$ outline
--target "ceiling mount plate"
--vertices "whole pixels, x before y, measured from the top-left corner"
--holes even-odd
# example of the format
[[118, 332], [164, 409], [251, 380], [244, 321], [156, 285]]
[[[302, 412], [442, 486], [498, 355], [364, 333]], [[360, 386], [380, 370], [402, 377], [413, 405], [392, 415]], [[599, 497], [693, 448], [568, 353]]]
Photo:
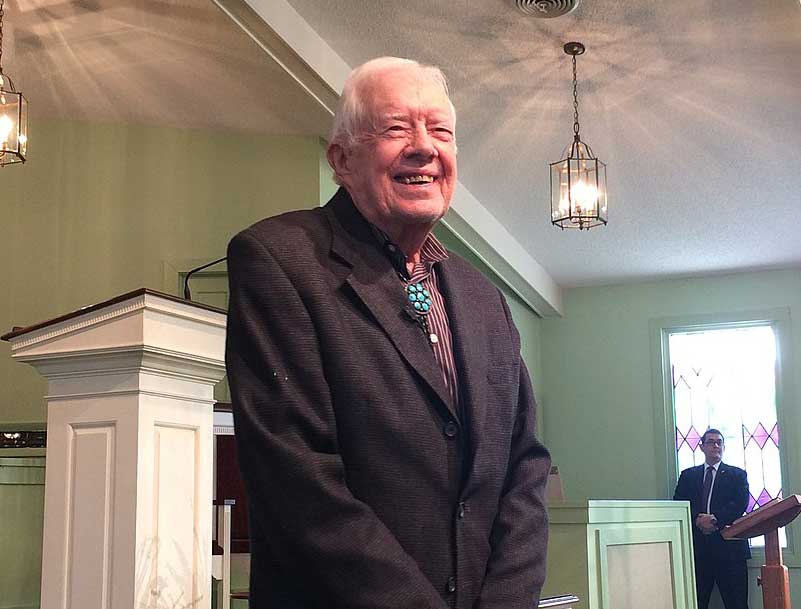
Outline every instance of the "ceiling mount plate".
[[582, 43], [578, 42], [567, 42], [563, 48], [565, 53], [569, 55], [575, 56], [580, 55], [584, 53], [586, 49]]
[[520, 11], [528, 15], [539, 18], [552, 18], [561, 16], [571, 12], [577, 8], [580, 4], [582, 0], [515, 0], [516, 5]]

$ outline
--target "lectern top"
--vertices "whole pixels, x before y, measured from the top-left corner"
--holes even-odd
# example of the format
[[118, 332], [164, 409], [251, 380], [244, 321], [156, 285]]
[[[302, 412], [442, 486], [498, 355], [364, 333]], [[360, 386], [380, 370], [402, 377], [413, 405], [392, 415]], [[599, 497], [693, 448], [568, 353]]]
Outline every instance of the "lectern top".
[[735, 521], [730, 527], [726, 527], [721, 533], [723, 539], [749, 538], [761, 536], [786, 525], [793, 521], [801, 511], [801, 495], [792, 495], [784, 499], [772, 501]]
[[139, 288], [139, 289], [120, 295], [102, 302], [86, 306], [66, 314], [29, 326], [15, 329], [1, 336], [1, 340], [7, 341], [30, 332], [89, 313], [144, 295], [149, 295], [188, 305], [213, 312], [226, 314], [225, 310], [201, 303], [186, 300], [171, 294], [164, 293], [147, 288]]

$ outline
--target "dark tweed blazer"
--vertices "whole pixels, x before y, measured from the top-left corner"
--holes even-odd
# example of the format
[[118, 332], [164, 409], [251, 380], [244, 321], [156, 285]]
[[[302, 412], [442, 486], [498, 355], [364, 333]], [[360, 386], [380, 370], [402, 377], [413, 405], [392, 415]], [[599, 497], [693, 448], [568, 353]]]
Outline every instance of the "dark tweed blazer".
[[442, 609], [446, 608], [533, 609], [544, 579], [547, 525], [542, 492], [551, 461], [545, 448], [535, 439], [535, 406], [529, 377], [519, 355], [519, 338], [501, 293], [463, 260], [453, 255], [438, 268], [452, 329], [464, 416], [460, 417], [450, 400], [441, 371], [422, 331], [404, 312], [406, 300], [401, 282], [345, 190], [341, 190], [324, 208], [290, 213], [262, 221], [238, 234], [229, 245], [230, 304], [228, 324], [227, 360], [241, 467], [249, 498], [252, 563], [250, 607], [276, 609]]
[[[697, 515], [707, 511], [702, 502], [704, 464], [684, 470], [681, 474], [674, 495], [674, 500], [685, 500], [690, 502], [694, 547], [696, 559], [744, 560], [751, 557], [750, 550], [747, 540], [724, 540], [719, 531], [706, 535], [693, 525]], [[718, 469], [712, 492], [710, 507], [711, 511], [716, 517], [719, 529], [731, 524], [744, 513], [748, 506], [749, 490], [746, 472], [739, 468], [721, 463]]]

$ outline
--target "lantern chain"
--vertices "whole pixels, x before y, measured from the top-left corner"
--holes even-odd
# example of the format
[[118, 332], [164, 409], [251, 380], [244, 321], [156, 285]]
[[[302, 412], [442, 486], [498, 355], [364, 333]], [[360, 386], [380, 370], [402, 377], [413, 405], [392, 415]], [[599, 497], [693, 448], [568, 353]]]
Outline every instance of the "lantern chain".
[[0, 0], [0, 78], [3, 74], [2, 63], [2, 55], [3, 33], [3, 23], [4, 11], [3, 13], [4, 5], [4, 0]]
[[5, 0], [0, 0], [0, 84], [2, 84], [3, 68], [3, 7], [6, 3]]
[[572, 57], [573, 79], [573, 96], [574, 118], [574, 123], [573, 127], [574, 133], [574, 138], [576, 142], [580, 142], [579, 129], [578, 103], [577, 90], [577, 65], [576, 56], [574, 53]]

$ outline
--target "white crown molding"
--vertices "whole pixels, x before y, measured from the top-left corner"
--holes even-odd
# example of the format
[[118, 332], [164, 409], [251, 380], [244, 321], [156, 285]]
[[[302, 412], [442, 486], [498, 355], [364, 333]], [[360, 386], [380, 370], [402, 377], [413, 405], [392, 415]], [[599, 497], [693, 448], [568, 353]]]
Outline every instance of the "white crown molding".
[[130, 347], [103, 349], [89, 349], [79, 352], [72, 352], [28, 355], [24, 353], [15, 355], [15, 359], [33, 366], [44, 376], [51, 380], [66, 380], [73, 379], [77, 382], [81, 382], [88, 377], [107, 377], [134, 374], [147, 374], [154, 377], [161, 376], [173, 383], [179, 380], [215, 384], [225, 375], [225, 365], [222, 359], [206, 358], [164, 349], [134, 345]]
[[217, 370], [224, 366], [224, 338], [226, 323], [226, 313], [146, 292], [126, 300], [42, 326], [9, 339], [13, 358], [40, 367], [43, 373], [46, 366], [55, 374], [69, 373], [76, 367], [75, 357], [83, 360], [77, 370], [109, 370], [113, 368], [147, 367], [168, 372], [193, 376], [201, 380], [218, 376]]
[[188, 396], [178, 393], [150, 391], [138, 389], [131, 390], [93, 391], [78, 392], [71, 394], [49, 394], [44, 397], [50, 403], [61, 401], [68, 401], [72, 402], [85, 399], [105, 399], [111, 397], [122, 397], [126, 396], [133, 397], [145, 396], [174, 401], [175, 400], [186, 402], [198, 405], [213, 405], [216, 401], [213, 396], [206, 399]]
[[145, 299], [143, 295], [128, 301], [110, 306], [107, 310], [101, 313], [90, 313], [39, 329], [10, 340], [13, 354], [23, 351], [30, 346], [44, 344], [50, 341], [82, 330], [86, 328], [119, 318], [144, 308]]

